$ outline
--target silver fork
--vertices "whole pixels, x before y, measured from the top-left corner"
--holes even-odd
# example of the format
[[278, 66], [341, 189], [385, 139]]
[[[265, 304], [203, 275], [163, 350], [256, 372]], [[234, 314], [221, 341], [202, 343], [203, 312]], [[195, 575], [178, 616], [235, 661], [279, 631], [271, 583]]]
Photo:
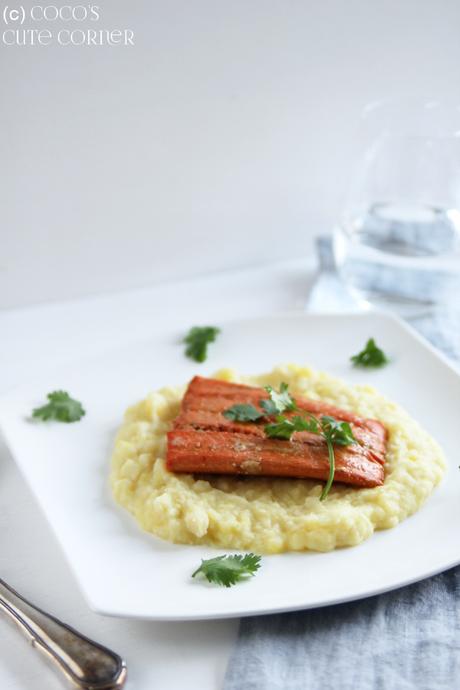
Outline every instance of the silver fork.
[[31, 604], [8, 585], [0, 579], [0, 607], [20, 628], [33, 646], [37, 648], [48, 657], [73, 685], [84, 690], [114, 690], [122, 687], [126, 679], [126, 664], [118, 655], [99, 644], [87, 638], [69, 626]]

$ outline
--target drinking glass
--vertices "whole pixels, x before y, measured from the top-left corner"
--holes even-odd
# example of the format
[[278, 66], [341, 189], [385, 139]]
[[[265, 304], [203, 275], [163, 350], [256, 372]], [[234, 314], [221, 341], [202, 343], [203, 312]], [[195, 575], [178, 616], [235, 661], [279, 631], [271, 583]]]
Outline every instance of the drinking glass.
[[377, 102], [365, 108], [359, 136], [361, 152], [351, 182], [347, 201], [340, 223], [334, 233], [334, 254], [340, 275], [352, 292], [381, 307], [395, 309], [404, 317], [457, 299], [460, 304], [460, 106], [432, 101]]

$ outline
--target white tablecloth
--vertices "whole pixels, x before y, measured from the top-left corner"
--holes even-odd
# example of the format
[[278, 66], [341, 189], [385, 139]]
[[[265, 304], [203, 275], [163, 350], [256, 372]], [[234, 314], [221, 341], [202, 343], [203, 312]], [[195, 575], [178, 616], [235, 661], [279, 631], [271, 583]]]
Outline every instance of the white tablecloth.
[[[18, 310], [0, 312], [0, 394], [40, 372], [136, 340], [150, 337], [168, 324], [186, 330], [193, 325], [302, 308], [311, 280], [311, 265], [307, 259], [217, 275], [189, 282], [168, 284], [146, 289]], [[87, 607], [49, 527], [0, 439], [0, 576], [33, 602], [56, 615], [86, 634], [119, 652], [127, 660], [129, 673], [128, 690], [153, 690], [160, 688], [177, 690], [216, 690], [221, 687], [225, 667], [237, 630], [237, 621], [214, 621], [198, 623], [155, 623], [106, 618], [92, 613]], [[64, 686], [61, 679], [27, 643], [6, 618], [0, 617], [0, 690], [58, 690]]]

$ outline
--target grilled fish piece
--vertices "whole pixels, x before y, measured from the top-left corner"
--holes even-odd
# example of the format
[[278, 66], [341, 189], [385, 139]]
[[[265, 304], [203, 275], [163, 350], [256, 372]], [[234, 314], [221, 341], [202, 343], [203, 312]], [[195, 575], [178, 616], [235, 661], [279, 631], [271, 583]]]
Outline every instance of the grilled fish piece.
[[[174, 472], [285, 477], [298, 478], [309, 478], [327, 480], [329, 473], [329, 463], [326, 443], [318, 437], [316, 443], [305, 443], [299, 440], [287, 441], [263, 438], [235, 432], [178, 429], [168, 432], [167, 468]], [[334, 448], [336, 466], [335, 481], [362, 487], [374, 487], [384, 484], [384, 469], [382, 465], [371, 458], [365, 449], [355, 444], [347, 447], [339, 446]]]
[[[251, 404], [258, 407], [260, 400], [270, 399], [265, 389], [200, 377], [196, 376], [190, 383], [183, 399], [180, 415], [175, 419], [174, 429], [207, 429], [217, 431], [231, 431], [264, 437], [263, 424], [235, 422], [227, 419], [222, 413], [236, 403]], [[350, 423], [354, 436], [359, 443], [368, 450], [373, 459], [383, 464], [385, 460], [387, 433], [385, 427], [377, 420], [363, 418], [324, 402], [311, 400], [295, 396], [298, 411], [284, 413], [288, 418], [306, 412], [318, 417], [325, 415], [331, 416], [338, 420]], [[296, 440], [313, 442], [318, 439], [317, 435], [299, 431], [295, 436]]]

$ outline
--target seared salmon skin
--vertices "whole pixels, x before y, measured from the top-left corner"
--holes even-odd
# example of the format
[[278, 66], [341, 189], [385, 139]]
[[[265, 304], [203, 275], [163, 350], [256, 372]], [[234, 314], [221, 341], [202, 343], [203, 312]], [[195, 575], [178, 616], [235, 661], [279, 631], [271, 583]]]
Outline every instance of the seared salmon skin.
[[[269, 398], [268, 392], [261, 388], [200, 377], [195, 377], [190, 383], [183, 398], [180, 412], [168, 434], [166, 466], [172, 472], [306, 478], [327, 480], [329, 473], [329, 461], [326, 441], [319, 435], [307, 432], [296, 432], [290, 440], [267, 438], [263, 428], [268, 422], [267, 418], [257, 422], [236, 422], [226, 418], [222, 413], [234, 404], [251, 404], [257, 407], [261, 401]], [[335, 446], [334, 451], [336, 466], [334, 480], [359, 487], [375, 487], [383, 484], [387, 434], [385, 427], [377, 420], [367, 419], [325, 403], [295, 396], [298, 411], [285, 416], [307, 412], [316, 416], [328, 415], [350, 424], [357, 443], [346, 446]]]

